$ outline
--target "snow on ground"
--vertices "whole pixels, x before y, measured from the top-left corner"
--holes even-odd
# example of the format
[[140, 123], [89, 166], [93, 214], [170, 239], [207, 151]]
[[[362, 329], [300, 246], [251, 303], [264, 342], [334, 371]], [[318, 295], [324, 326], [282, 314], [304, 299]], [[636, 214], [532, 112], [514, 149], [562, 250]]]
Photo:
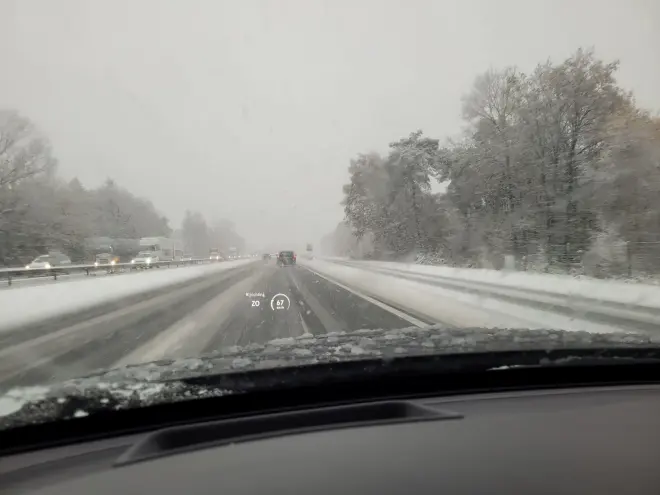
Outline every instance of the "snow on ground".
[[21, 287], [44, 285], [52, 285], [79, 279], [85, 279], [89, 280], [98, 277], [111, 276], [104, 270], [92, 270], [89, 276], [82, 272], [76, 272], [68, 274], [58, 274], [57, 280], [54, 279], [52, 275], [31, 277], [22, 277], [12, 278], [10, 286], [6, 278], [0, 276], [0, 290], [12, 290]]
[[[371, 272], [355, 266], [348, 266], [331, 262], [326, 260], [316, 259], [312, 260], [300, 260], [302, 265], [331, 280], [335, 280], [405, 310], [416, 312], [446, 325], [461, 327], [520, 328], [538, 329], [551, 328], [567, 330], [608, 333], [621, 331], [620, 327], [596, 323], [549, 311], [542, 310], [521, 304], [516, 304], [497, 299], [431, 285], [416, 281], [399, 278], [395, 275]], [[412, 271], [418, 268], [429, 268], [425, 267], [410, 266]], [[383, 263], [391, 268], [393, 263]], [[511, 284], [516, 285], [512, 278]], [[491, 277], [490, 282], [495, 283]]]
[[253, 260], [237, 260], [220, 263], [174, 269], [161, 268], [148, 270], [138, 273], [115, 276], [102, 277], [93, 280], [85, 279], [68, 281], [60, 284], [28, 286], [0, 292], [0, 331], [5, 331], [22, 325], [88, 308], [150, 290], [191, 280], [253, 262]]
[[654, 285], [636, 284], [632, 285], [623, 281], [611, 280], [578, 279], [568, 275], [541, 274], [482, 269], [457, 268], [441, 266], [433, 266], [390, 262], [368, 261], [350, 261], [352, 264], [400, 270], [404, 272], [425, 275], [446, 277], [459, 280], [492, 284], [519, 289], [526, 289], [564, 295], [568, 297], [579, 296], [599, 300], [605, 302], [611, 302], [656, 308], [660, 308], [660, 287]]

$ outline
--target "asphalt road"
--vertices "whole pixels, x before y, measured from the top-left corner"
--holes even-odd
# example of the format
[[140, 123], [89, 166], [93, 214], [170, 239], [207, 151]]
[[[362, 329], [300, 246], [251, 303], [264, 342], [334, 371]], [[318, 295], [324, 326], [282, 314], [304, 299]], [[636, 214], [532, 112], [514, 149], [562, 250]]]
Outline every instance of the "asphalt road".
[[389, 329], [423, 325], [430, 322], [420, 321], [380, 302], [334, 283], [302, 266], [277, 267], [274, 261], [267, 263], [257, 261], [113, 307], [56, 323], [31, 326], [0, 335], [0, 391], [12, 386], [23, 386], [55, 382], [79, 376], [98, 369], [172, 358], [194, 357], [231, 346], [266, 342], [273, 339], [351, 330], [380, 328]]

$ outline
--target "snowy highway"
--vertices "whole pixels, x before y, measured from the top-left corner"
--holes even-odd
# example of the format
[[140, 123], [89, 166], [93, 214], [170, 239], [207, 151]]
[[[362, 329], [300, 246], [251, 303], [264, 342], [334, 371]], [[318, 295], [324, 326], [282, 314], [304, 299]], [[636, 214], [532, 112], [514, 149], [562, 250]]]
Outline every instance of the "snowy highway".
[[425, 325], [429, 323], [338, 285], [302, 266], [278, 268], [273, 260], [266, 265], [260, 260], [235, 267], [194, 280], [149, 296], [135, 296], [133, 304], [111, 305], [108, 310], [95, 313], [81, 312], [78, 318], [74, 316], [25, 325], [17, 329], [0, 332], [0, 388], [57, 381], [78, 376], [97, 369], [163, 359], [195, 356], [234, 345], [258, 344], [277, 339], [369, 328], [391, 329]]
[[[494, 290], [492, 284], [462, 281], [457, 277], [449, 282], [430, 275], [435, 269], [361, 263], [331, 260], [299, 258], [298, 266], [278, 268], [274, 261], [244, 260], [171, 271], [157, 271], [126, 277], [102, 277], [95, 281], [83, 281], [4, 291], [0, 295], [7, 311], [0, 327], [0, 390], [13, 386], [58, 382], [97, 370], [160, 360], [193, 357], [236, 346], [264, 344], [272, 340], [371, 329], [389, 330], [410, 328], [413, 333], [432, 324], [455, 328], [492, 328], [558, 329], [596, 333], [608, 333], [633, 330], [655, 335], [660, 327], [660, 309], [650, 306], [633, 310], [612, 303], [595, 306], [593, 301], [505, 286], [506, 275], [486, 274], [502, 278], [502, 286]], [[655, 294], [658, 288], [638, 288], [640, 301], [660, 300]], [[65, 298], [74, 299], [81, 305], [64, 308]]]

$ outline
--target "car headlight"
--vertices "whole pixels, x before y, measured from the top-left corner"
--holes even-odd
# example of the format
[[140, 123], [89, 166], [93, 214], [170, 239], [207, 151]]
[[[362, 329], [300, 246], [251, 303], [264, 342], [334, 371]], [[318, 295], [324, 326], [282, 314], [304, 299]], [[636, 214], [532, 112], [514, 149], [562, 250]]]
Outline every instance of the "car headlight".
[[115, 260], [111, 260], [110, 264], [113, 265], [117, 264], [116, 263], [116, 261]]
[[133, 264], [135, 264], [136, 260], [134, 259], [132, 259], [131, 262]]
[[44, 266], [46, 269], [50, 269], [51, 267], [50, 263], [46, 262]]
[[152, 258], [148, 257], [150, 258], [146, 258], [146, 260], [145, 260], [147, 264], [150, 264], [152, 260]]
[[25, 268], [26, 269], [30, 269], [30, 265], [26, 265]]
[[99, 263], [97, 262], [99, 261], [95, 261], [94, 264], [95, 267], [97, 267]]

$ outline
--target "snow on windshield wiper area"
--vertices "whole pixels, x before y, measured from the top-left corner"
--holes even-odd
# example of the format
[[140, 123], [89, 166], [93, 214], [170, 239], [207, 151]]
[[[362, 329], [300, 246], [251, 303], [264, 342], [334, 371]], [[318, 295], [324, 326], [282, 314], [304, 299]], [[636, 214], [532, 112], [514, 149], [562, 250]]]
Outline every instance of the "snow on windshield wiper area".
[[[380, 363], [386, 365], [398, 360], [418, 356], [438, 356], [433, 365], [443, 372], [443, 359], [449, 371], [460, 370], [463, 354], [465, 367], [475, 364], [466, 357], [476, 353], [487, 356], [478, 359], [479, 366], [495, 370], [518, 366], [565, 364], [580, 360], [593, 365], [601, 350], [610, 350], [602, 355], [609, 360], [616, 358], [616, 349], [658, 349], [654, 355], [622, 354], [622, 358], [633, 361], [648, 358], [658, 359], [660, 352], [657, 340], [642, 334], [620, 333], [601, 334], [555, 330], [485, 329], [451, 329], [436, 325], [423, 328], [412, 327], [386, 331], [379, 329], [275, 339], [263, 344], [236, 346], [202, 357], [161, 361], [100, 371], [50, 386], [20, 387], [9, 390], [0, 397], [0, 429], [28, 423], [79, 418], [94, 412], [126, 409], [157, 404], [243, 393], [270, 386], [281, 380], [280, 374], [271, 380], [267, 373], [249, 374], [261, 370], [298, 369], [297, 380], [302, 380], [309, 365], [334, 364], [334, 371], [339, 372], [350, 363]], [[559, 357], [551, 360], [545, 354], [555, 350], [563, 350]], [[312, 383], [317, 378], [311, 370], [308, 378]], [[599, 352], [584, 354], [585, 349], [593, 349]], [[571, 357], [571, 348], [576, 350], [575, 356]], [[361, 369], [353, 367], [351, 373]]]

